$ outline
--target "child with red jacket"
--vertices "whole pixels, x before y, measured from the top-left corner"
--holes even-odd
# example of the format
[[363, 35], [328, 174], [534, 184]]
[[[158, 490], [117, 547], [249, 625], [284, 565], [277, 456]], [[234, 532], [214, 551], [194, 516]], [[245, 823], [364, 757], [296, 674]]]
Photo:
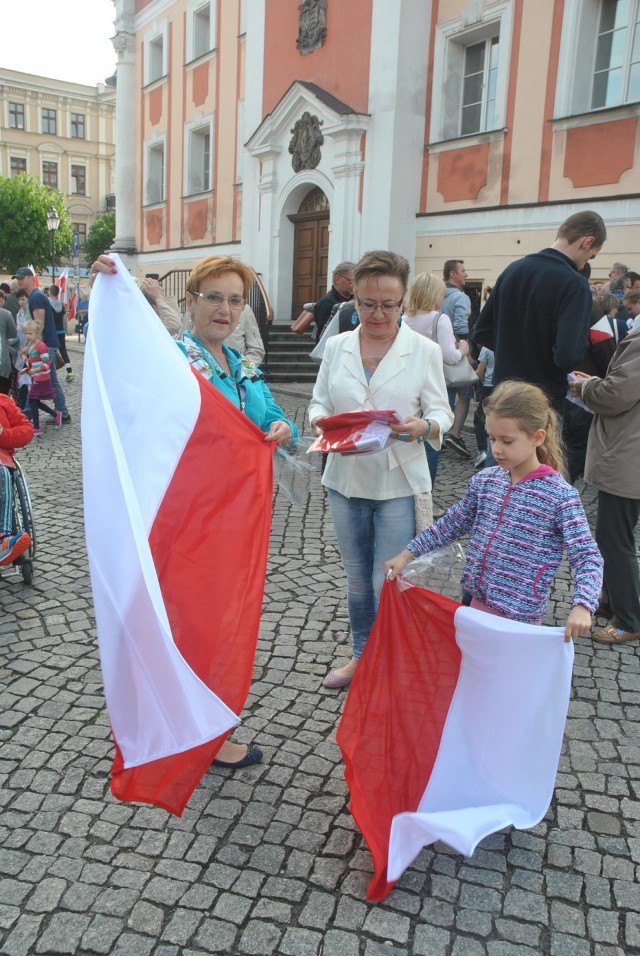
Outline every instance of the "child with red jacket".
[[13, 456], [15, 448], [25, 446], [33, 439], [33, 426], [8, 395], [0, 394], [0, 566], [5, 566], [12, 563], [29, 548], [31, 541], [29, 534], [23, 531], [13, 534], [13, 495], [11, 470], [14, 466]]

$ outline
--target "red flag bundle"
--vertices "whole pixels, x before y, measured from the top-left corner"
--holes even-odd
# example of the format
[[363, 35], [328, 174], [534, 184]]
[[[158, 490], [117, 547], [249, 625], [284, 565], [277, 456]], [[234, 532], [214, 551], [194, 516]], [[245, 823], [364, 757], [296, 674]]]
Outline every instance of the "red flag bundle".
[[366, 897], [381, 901], [424, 846], [440, 839], [465, 855], [471, 855], [482, 838], [509, 825], [524, 828], [534, 826], [546, 814], [552, 795], [568, 708], [574, 645], [563, 641], [563, 629], [520, 624], [473, 609], [419, 587], [409, 586], [401, 579], [383, 586], [378, 614], [349, 691], [337, 736], [344, 760], [352, 813], [372, 853], [374, 872]]
[[264, 434], [209, 383], [192, 369], [133, 282], [121, 262], [117, 276], [99, 276], [91, 296], [91, 328], [84, 365], [82, 424], [86, 534], [106, 700], [117, 751], [112, 770], [112, 791], [118, 799], [150, 802], [179, 815], [231, 728], [237, 723], [250, 686], [263, 594], [271, 513], [273, 444], [264, 442]]
[[320, 419], [316, 423], [322, 430], [323, 434], [309, 447], [308, 452], [314, 451], [347, 454], [364, 454], [378, 452], [386, 447], [391, 437], [390, 423], [401, 423], [402, 419], [395, 410], [383, 409], [370, 409], [342, 413]]

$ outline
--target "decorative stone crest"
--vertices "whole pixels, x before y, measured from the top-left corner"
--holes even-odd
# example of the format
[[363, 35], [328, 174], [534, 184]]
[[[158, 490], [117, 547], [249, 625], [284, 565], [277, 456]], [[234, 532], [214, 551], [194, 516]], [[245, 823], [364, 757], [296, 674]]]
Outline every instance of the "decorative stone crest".
[[306, 169], [314, 169], [319, 165], [321, 158], [321, 152], [320, 148], [324, 141], [323, 135], [320, 128], [323, 122], [306, 110], [290, 131], [293, 135], [289, 145], [289, 152], [292, 156], [292, 167], [296, 173]]
[[299, 52], [303, 55], [310, 53], [321, 47], [325, 43], [327, 28], [327, 0], [304, 0], [299, 6], [299, 33], [296, 43]]

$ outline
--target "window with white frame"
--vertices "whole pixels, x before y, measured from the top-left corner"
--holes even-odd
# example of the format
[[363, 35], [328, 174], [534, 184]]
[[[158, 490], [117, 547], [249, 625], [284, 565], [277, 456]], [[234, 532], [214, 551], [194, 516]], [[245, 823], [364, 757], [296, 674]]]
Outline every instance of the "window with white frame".
[[164, 141], [148, 145], [146, 155], [145, 198], [145, 204], [151, 204], [164, 202], [165, 198], [165, 146]]
[[203, 125], [188, 129], [188, 159], [186, 189], [186, 196], [210, 191], [211, 187], [211, 122]]
[[505, 123], [513, 13], [513, 0], [497, 0], [483, 5], [468, 5], [460, 16], [439, 24], [436, 29], [433, 72], [434, 88], [430, 141], [435, 142], [502, 129]]
[[594, 109], [619, 105], [640, 100], [640, 2], [632, 0], [601, 0], [601, 4], [596, 45], [591, 106]]
[[58, 163], [53, 161], [42, 161], [42, 184], [50, 188], [57, 189], [58, 187]]
[[11, 156], [10, 159], [10, 175], [12, 179], [27, 172], [27, 165], [26, 158]]
[[215, 30], [216, 8], [215, 0], [191, 0], [187, 14], [187, 46], [189, 59], [193, 60], [209, 52], [215, 48]]
[[71, 166], [71, 174], [70, 178], [71, 184], [71, 194], [76, 195], [86, 195], [86, 169], [85, 165], [73, 164]]
[[555, 107], [555, 118], [569, 117], [604, 108], [622, 107], [640, 101], [640, 0], [565, 0], [562, 29]]
[[143, 44], [144, 56], [144, 84], [147, 85], [167, 75], [168, 71], [168, 26], [167, 21], [157, 22], [156, 20], [144, 38]]

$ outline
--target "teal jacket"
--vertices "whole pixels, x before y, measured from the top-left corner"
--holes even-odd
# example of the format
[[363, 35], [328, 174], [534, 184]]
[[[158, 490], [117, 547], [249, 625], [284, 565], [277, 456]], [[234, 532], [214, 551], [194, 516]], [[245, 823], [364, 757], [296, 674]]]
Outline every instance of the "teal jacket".
[[288, 419], [279, 405], [275, 402], [260, 370], [255, 364], [242, 357], [238, 351], [223, 344], [223, 348], [232, 374], [228, 376], [220, 367], [201, 341], [187, 331], [176, 344], [187, 357], [193, 367], [209, 381], [238, 408], [244, 412], [260, 429], [267, 433], [271, 424], [275, 421], [286, 421], [291, 429], [293, 442], [298, 439], [298, 429], [294, 422]]

